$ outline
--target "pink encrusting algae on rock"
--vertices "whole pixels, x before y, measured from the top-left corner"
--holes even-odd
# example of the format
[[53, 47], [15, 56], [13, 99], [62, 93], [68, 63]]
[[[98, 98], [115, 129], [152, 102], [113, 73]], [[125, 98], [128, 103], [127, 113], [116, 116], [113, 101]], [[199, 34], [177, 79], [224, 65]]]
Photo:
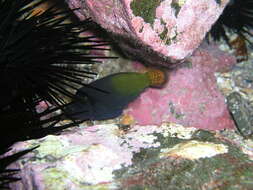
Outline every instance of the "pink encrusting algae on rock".
[[77, 16], [81, 19], [90, 17], [96, 22], [109, 32], [126, 54], [136, 59], [150, 64], [159, 65], [163, 65], [169, 67], [174, 67], [174, 63], [176, 64], [192, 54], [204, 38], [206, 34], [222, 12], [224, 8], [229, 1], [227, 0], [218, 1], [212, 0], [204, 0], [200, 1], [190, 0], [179, 1], [175, 0], [156, 0], [152, 1], [144, 0], [120, 0], [116, 1], [112, 0], [87, 0], [83, 1], [77, 0], [68, 0], [69, 6], [72, 8], [82, 8], [76, 11]]
[[133, 164], [132, 160], [134, 155], [144, 149], [152, 147], [159, 147], [161, 143], [157, 142], [157, 137], [152, 133], [165, 133], [169, 127], [163, 126], [150, 126], [146, 128], [145, 126], [133, 126], [132, 130], [125, 135], [117, 125], [110, 124], [89, 126], [83, 124], [79, 127], [66, 131], [59, 136], [49, 135], [38, 140], [32, 140], [24, 142], [20, 142], [15, 144], [10, 152], [6, 153], [6, 156], [31, 147], [39, 146], [37, 149], [29, 153], [11, 165], [10, 168], [14, 168], [21, 169], [17, 176], [21, 176], [21, 180], [10, 184], [11, 190], [26, 190], [30, 189], [43, 190], [59, 190], [66, 189], [70, 190], [93, 189], [115, 189], [114, 178], [115, 176], [114, 171]]
[[231, 129], [234, 128], [234, 124], [231, 118], [226, 105], [224, 97], [219, 90], [216, 84], [216, 79], [213, 72], [217, 72], [227, 70], [233, 66], [236, 62], [235, 58], [219, 50], [217, 46], [213, 45], [210, 46], [199, 48], [193, 55], [189, 61], [188, 66], [175, 70], [169, 73], [169, 82], [161, 89], [147, 89], [140, 97], [130, 104], [124, 112], [124, 114], [131, 116], [138, 125], [160, 124], [163, 122], [173, 122], [181, 124], [185, 126], [189, 126], [202, 129], [215, 130], [219, 130], [227, 128]]
[[70, 8], [82, 8], [75, 13], [81, 19], [90, 17], [109, 32], [125, 53], [142, 62], [157, 65], [161, 65], [173, 68], [184, 60], [190, 60], [189, 66], [181, 68], [171, 72], [169, 77], [169, 81], [163, 89], [149, 89], [145, 92], [125, 110], [125, 114], [132, 116], [136, 122], [141, 125], [152, 124], [160, 124], [168, 121], [199, 128], [215, 130], [215, 129], [234, 128], [234, 124], [231, 119], [225, 103], [225, 99], [218, 89], [216, 83], [215, 72], [228, 70], [235, 63], [235, 59], [222, 52], [215, 46], [201, 48], [196, 51], [190, 59], [189, 57], [200, 44], [206, 34], [222, 12], [228, 1], [205, 0], [201, 1], [187, 0], [183, 1], [171, 0], [157, 0], [153, 1], [141, 0], [121, 0], [117, 1], [109, 0], [87, 0], [83, 1], [77, 0], [68, 0]]

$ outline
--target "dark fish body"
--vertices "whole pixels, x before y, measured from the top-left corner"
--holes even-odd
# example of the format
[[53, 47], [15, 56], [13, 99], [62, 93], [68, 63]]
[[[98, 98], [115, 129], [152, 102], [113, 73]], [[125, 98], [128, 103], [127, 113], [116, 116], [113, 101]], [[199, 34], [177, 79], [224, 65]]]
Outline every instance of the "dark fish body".
[[[97, 80], [89, 84], [89, 87], [85, 86], [79, 89], [76, 94], [76, 99], [81, 99], [83, 100], [74, 102], [67, 107], [65, 111], [67, 115], [72, 119], [79, 120], [102, 120], [114, 118], [122, 114], [123, 110], [128, 104], [136, 99], [145, 89], [153, 84], [150, 77], [147, 73], [136, 73], [121, 73], [110, 75], [106, 77]], [[86, 96], [88, 98], [82, 98]]]

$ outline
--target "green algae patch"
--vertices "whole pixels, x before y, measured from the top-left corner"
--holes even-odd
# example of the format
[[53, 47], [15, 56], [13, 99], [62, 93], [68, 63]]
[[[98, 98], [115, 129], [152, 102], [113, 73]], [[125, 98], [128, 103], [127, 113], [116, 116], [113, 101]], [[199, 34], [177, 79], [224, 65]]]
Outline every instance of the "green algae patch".
[[161, 0], [133, 0], [130, 5], [131, 9], [132, 9], [133, 13], [135, 16], [139, 16], [143, 18], [146, 23], [150, 23], [152, 25], [154, 21], [155, 17], [155, 13], [156, 9], [160, 4], [163, 1]]
[[158, 36], [163, 40], [167, 37], [168, 31], [169, 30], [165, 27], [164, 31]]
[[66, 149], [63, 142], [60, 141], [59, 137], [53, 135], [49, 135], [44, 138], [38, 143], [36, 140], [32, 140], [30, 141], [31, 145], [31, 148], [39, 145], [39, 147], [34, 151], [36, 155], [31, 161], [35, 161], [39, 163], [51, 162], [55, 162], [56, 161], [63, 156], [64, 150]]
[[64, 189], [67, 187], [68, 178], [69, 174], [67, 172], [60, 170], [56, 168], [48, 168], [43, 171], [44, 180], [45, 184], [45, 189], [63, 190]]
[[79, 189], [86, 190], [107, 190], [111, 189], [111, 186], [114, 186], [109, 183], [107, 184], [97, 184], [93, 185], [86, 183], [83, 182], [74, 177], [68, 172], [64, 170], [62, 170], [58, 168], [47, 168], [42, 173], [45, 185], [45, 189], [50, 190], [68, 190], [69, 188], [69, 184], [75, 184], [75, 188], [79, 190]]

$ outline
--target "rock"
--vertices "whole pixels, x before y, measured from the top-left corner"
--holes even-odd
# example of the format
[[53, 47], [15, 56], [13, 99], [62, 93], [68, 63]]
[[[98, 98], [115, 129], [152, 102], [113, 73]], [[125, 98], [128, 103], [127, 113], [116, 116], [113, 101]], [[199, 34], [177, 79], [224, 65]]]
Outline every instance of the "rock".
[[216, 72], [229, 70], [236, 63], [236, 59], [228, 54], [219, 50], [217, 46], [213, 45], [209, 46], [204, 45], [196, 51], [188, 62], [188, 67], [184, 67], [174, 70], [169, 73], [169, 79], [167, 84], [161, 89], [147, 89], [140, 97], [130, 104], [124, 113], [135, 120], [135, 123], [141, 125], [156, 124], [160, 124], [163, 122], [172, 122], [181, 124], [185, 126], [191, 126], [197, 128], [212, 130], [233, 129], [235, 126], [228, 111], [224, 96], [222, 95], [217, 86], [214, 74]]
[[166, 130], [168, 135], [168, 131], [165, 127], [150, 126], [148, 130], [144, 127], [135, 126], [127, 135], [117, 125], [109, 124], [105, 125], [84, 126], [67, 131], [59, 136], [50, 135], [38, 140], [32, 140], [18, 143], [14, 145], [12, 151], [7, 153], [6, 155], [31, 147], [40, 146], [34, 151], [26, 155], [10, 166], [10, 168], [17, 168], [21, 169], [19, 174], [23, 180], [11, 184], [11, 189], [16, 190], [27, 190], [31, 189], [42, 190], [60, 190], [64, 189], [73, 190], [81, 190], [101, 187], [109, 189], [115, 185], [110, 183], [113, 181], [113, 171], [132, 164], [133, 154], [140, 151], [141, 148], [159, 147], [159, 143], [154, 142], [158, 138], [151, 133], [158, 133]]
[[216, 76], [218, 83], [219, 88], [226, 97], [228, 106], [230, 111], [237, 126], [237, 128], [244, 137], [250, 138], [253, 133], [253, 71], [253, 66], [252, 62], [253, 54], [249, 54], [249, 59], [239, 63], [230, 71], [225, 73], [216, 73]]
[[[253, 166], [247, 153], [252, 156], [252, 141], [248, 142], [249, 146], [244, 141], [243, 146], [236, 143], [236, 139], [241, 138], [237, 134], [230, 130], [224, 131], [227, 133], [202, 131], [192, 128], [186, 128], [182, 126], [171, 123], [166, 123], [160, 126], [148, 125], [150, 126], [132, 126], [127, 130], [123, 130], [118, 126], [114, 124], [109, 124], [89, 126], [82, 125], [78, 128], [69, 129], [60, 135], [56, 136], [50, 135], [40, 139], [16, 143], [7, 155], [32, 147], [40, 146], [8, 167], [20, 169], [18, 176], [22, 179], [17, 182], [11, 183], [11, 190], [28, 190], [32, 189], [41, 190], [61, 190], [66, 189], [70, 190], [125, 189], [135, 189], [138, 187], [141, 189], [161, 189], [190, 190], [215, 189], [215, 187], [222, 189], [230, 189], [236, 185], [239, 189], [252, 189]], [[244, 154], [246, 148], [248, 152]]]
[[237, 92], [233, 92], [227, 97], [227, 101], [228, 107], [234, 119], [238, 130], [242, 135], [246, 137], [252, 135], [253, 133], [253, 121], [248, 102]]
[[162, 65], [168, 67], [173, 67], [184, 59], [192, 54], [195, 49], [199, 46], [206, 34], [222, 12], [229, 0], [216, 1], [214, 0], [204, 0], [200, 1], [190, 0], [183, 1], [175, 0], [117, 0], [86, 0], [82, 1], [78, 0], [67, 0], [68, 3], [71, 8], [81, 8], [75, 12], [80, 19], [84, 19], [90, 17], [96, 22], [109, 32], [125, 54], [143, 62], [154, 65]]

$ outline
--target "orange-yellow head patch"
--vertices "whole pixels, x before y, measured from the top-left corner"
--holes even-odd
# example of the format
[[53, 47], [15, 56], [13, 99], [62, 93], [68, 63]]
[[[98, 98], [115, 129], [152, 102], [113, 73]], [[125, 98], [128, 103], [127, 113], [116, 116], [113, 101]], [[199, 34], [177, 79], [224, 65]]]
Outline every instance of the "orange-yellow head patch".
[[162, 71], [158, 69], [151, 69], [146, 72], [146, 73], [150, 81], [150, 86], [153, 86], [158, 87], [162, 85], [166, 82], [166, 74]]

